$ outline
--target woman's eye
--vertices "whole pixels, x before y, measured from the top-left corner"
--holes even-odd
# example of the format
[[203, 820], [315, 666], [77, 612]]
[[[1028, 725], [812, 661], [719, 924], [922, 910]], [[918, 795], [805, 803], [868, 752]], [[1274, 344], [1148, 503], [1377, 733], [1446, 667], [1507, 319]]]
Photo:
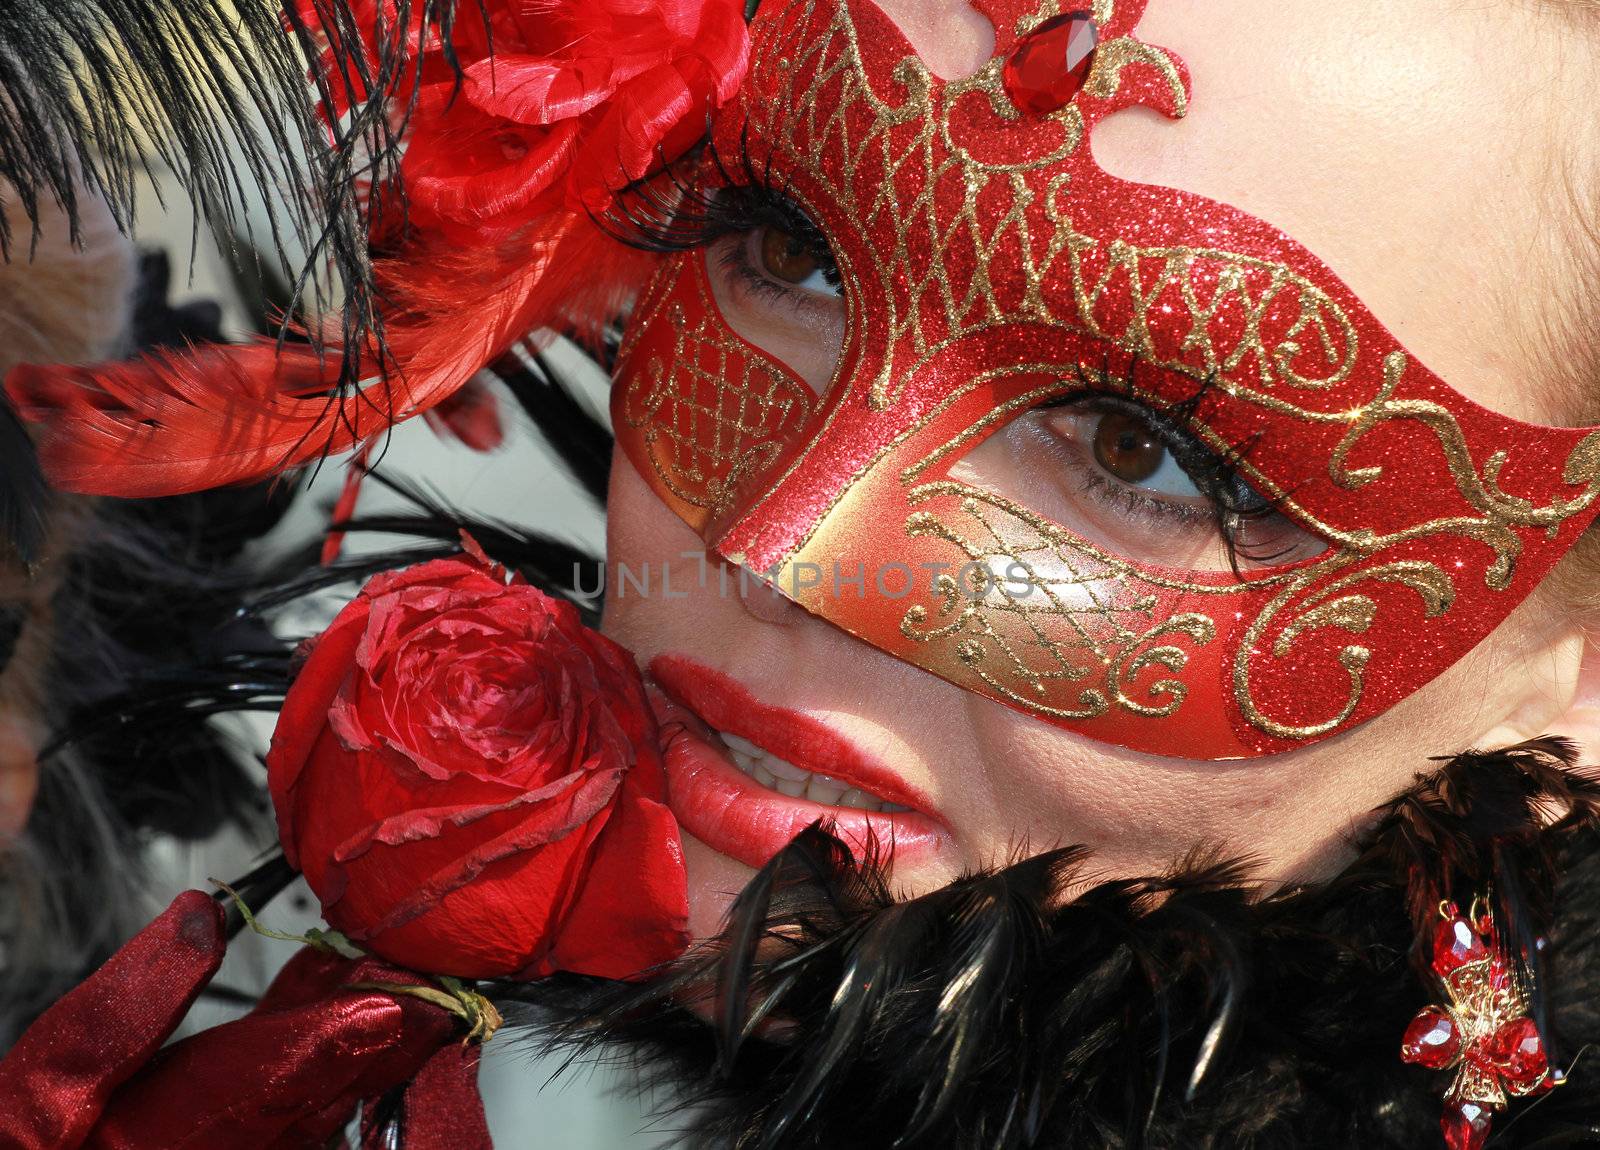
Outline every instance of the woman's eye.
[[704, 265], [718, 310], [734, 331], [804, 381], [816, 395], [824, 394], [834, 375], [845, 335], [846, 309], [840, 274], [827, 237], [798, 205], [773, 189], [753, 185], [722, 187], [710, 204], [715, 233], [704, 242]]
[[1184, 497], [1200, 497], [1202, 493], [1168, 448], [1164, 440], [1148, 421], [1130, 412], [1106, 411], [1064, 417], [1089, 424], [1079, 432], [1089, 440], [1094, 460], [1104, 471], [1121, 482], [1163, 494]]
[[822, 259], [804, 238], [773, 225], [764, 225], [753, 231], [751, 239], [756, 249], [756, 265], [763, 273], [784, 284], [796, 289], [824, 295], [839, 295], [837, 284], [830, 282]]
[[1224, 571], [1241, 559], [1255, 565], [1295, 562], [1323, 552], [1327, 544], [1276, 511], [1206, 447], [1162, 417], [1129, 400], [1101, 395], [1080, 395], [1032, 409], [987, 439], [951, 467], [950, 478], [983, 488], [1128, 559], [1177, 568]]

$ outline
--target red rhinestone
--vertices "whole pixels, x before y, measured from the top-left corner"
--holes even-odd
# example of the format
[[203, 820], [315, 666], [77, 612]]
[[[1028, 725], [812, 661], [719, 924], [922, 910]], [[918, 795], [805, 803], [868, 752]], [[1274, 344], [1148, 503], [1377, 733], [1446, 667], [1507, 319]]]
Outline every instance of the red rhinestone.
[[1488, 1138], [1492, 1114], [1486, 1107], [1473, 1102], [1463, 1101], [1455, 1103], [1447, 1103], [1441, 1119], [1441, 1130], [1449, 1150], [1481, 1150]]
[[1486, 1054], [1513, 1089], [1520, 1093], [1527, 1093], [1548, 1071], [1548, 1063], [1537, 1028], [1530, 1018], [1516, 1018], [1502, 1025], [1488, 1040]]
[[1460, 1031], [1451, 1015], [1441, 1007], [1431, 1006], [1419, 1012], [1407, 1028], [1403, 1037], [1401, 1055], [1403, 1061], [1421, 1065], [1430, 1069], [1442, 1069], [1453, 1065], [1461, 1055], [1462, 1041]]
[[1025, 114], [1046, 115], [1067, 105], [1081, 90], [1090, 73], [1098, 44], [1098, 29], [1089, 10], [1079, 10], [1056, 16], [1042, 23], [1020, 41], [1005, 62], [1002, 74], [1004, 90], [1014, 105]]
[[1442, 979], [1466, 964], [1487, 959], [1488, 951], [1482, 939], [1465, 919], [1454, 918], [1440, 923], [1435, 932], [1432, 968]]

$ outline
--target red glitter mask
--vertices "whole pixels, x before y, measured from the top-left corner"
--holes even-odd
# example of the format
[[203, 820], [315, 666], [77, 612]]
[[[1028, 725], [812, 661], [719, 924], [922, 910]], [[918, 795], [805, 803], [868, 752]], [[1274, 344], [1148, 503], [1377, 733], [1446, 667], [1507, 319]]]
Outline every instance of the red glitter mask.
[[[977, 5], [996, 25], [996, 57], [973, 77], [947, 82], [930, 75], [893, 22], [866, 0], [768, 0], [755, 24], [752, 73], [712, 130], [720, 154], [743, 152], [816, 220], [839, 265], [848, 326], [837, 370], [820, 399], [791, 368], [734, 333], [714, 302], [702, 252], [672, 257], [637, 306], [612, 395], [617, 438], [647, 483], [725, 559], [765, 572], [799, 604], [878, 648], [988, 697], [1090, 737], [1157, 754], [1227, 760], [1288, 750], [1361, 724], [1429, 682], [1490, 633], [1541, 580], [1600, 510], [1600, 432], [1526, 425], [1474, 404], [1418, 363], [1320, 259], [1266, 222], [1195, 194], [1120, 180], [1096, 166], [1088, 138], [1103, 117], [1135, 104], [1182, 116], [1190, 89], [1180, 60], [1133, 37], [1143, 0], [1099, 0], [1092, 13], [1100, 37], [1090, 66], [1041, 91], [1041, 59], [1079, 65], [1084, 39], [1040, 41], [1042, 18], [998, 0]], [[1088, 390], [1159, 413], [1206, 446], [1318, 545], [1296, 560], [1209, 571], [1142, 561], [1019, 496], [972, 481], [960, 461], [1018, 417]]]

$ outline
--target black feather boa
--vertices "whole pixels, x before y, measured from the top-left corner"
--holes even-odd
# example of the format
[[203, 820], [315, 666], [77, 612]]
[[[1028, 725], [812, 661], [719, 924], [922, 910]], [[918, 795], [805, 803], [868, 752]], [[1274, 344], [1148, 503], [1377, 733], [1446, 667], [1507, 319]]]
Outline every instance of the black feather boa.
[[[534, 1038], [575, 1054], [600, 1053], [632, 1061], [671, 1098], [669, 1120], [687, 1145], [726, 1148], [1170, 1148], [1442, 1148], [1439, 1119], [1447, 1077], [1400, 1063], [1399, 1040], [1413, 1013], [1434, 999], [1415, 942], [1430, 935], [1438, 901], [1494, 890], [1496, 920], [1509, 937], [1545, 937], [1535, 1005], [1554, 1064], [1572, 1070], [1568, 1084], [1498, 1116], [1490, 1147], [1600, 1146], [1600, 810], [1600, 779], [1573, 768], [1571, 745], [1548, 738], [1496, 753], [1460, 755], [1381, 811], [1352, 864], [1330, 882], [1260, 894], [1241, 864], [1197, 856], [1162, 878], [1077, 885], [1085, 854], [1065, 849], [967, 877], [910, 902], [891, 899], [880, 860], [853, 861], [840, 841], [816, 827], [802, 834], [740, 893], [720, 938], [639, 985], [568, 979], [500, 988], [495, 997], [527, 1004], [512, 1020]], [[1539, 809], [1566, 811], [1553, 826]]]

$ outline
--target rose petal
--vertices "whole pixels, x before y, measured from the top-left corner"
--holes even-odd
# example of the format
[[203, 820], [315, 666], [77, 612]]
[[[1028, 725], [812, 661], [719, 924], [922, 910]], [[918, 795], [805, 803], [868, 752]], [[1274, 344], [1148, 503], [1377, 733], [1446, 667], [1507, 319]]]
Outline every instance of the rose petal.
[[663, 803], [640, 792], [633, 773], [628, 774], [606, 829], [597, 841], [570, 915], [560, 924], [553, 950], [517, 975], [526, 979], [560, 971], [617, 979], [627, 979], [678, 956], [689, 946], [687, 885], [680, 832], [675, 817]]
[[551, 946], [559, 923], [568, 910], [601, 826], [591, 825], [553, 844], [508, 856], [488, 865], [466, 884], [444, 893], [433, 907], [410, 921], [364, 941], [363, 946], [418, 969], [456, 973], [462, 977], [497, 977], [509, 975], [533, 962]]
[[351, 862], [376, 845], [393, 846], [437, 837], [448, 827], [463, 828], [491, 815], [536, 803], [549, 803], [568, 789], [575, 793], [563, 806], [563, 822], [546, 827], [548, 841], [562, 836], [593, 816], [610, 800], [621, 775], [621, 768], [608, 772], [573, 772], [541, 788], [521, 793], [501, 803], [412, 808], [387, 817], [357, 832], [334, 849], [331, 858], [341, 864]]
[[685, 942], [686, 887], [677, 829], [667, 808], [655, 723], [631, 655], [582, 625], [572, 604], [551, 599], [478, 555], [445, 561], [371, 582], [329, 631], [342, 636], [346, 673], [336, 685], [307, 679], [305, 691], [327, 705], [300, 728], [318, 733], [293, 745], [303, 763], [291, 796], [299, 858], [331, 924], [396, 962], [467, 978], [537, 970], [578, 969], [622, 978], [676, 953]]
[[[361, 878], [361, 891], [347, 891], [345, 898], [333, 905], [324, 902], [324, 911], [337, 915], [363, 937], [405, 922], [423, 911], [442, 894], [467, 881], [487, 864], [513, 852], [562, 840], [576, 830], [603, 820], [622, 779], [621, 767], [586, 775], [578, 784], [530, 808], [508, 805], [503, 811], [480, 815], [471, 831], [452, 828], [446, 820], [433, 835], [424, 835], [391, 847], [377, 841], [344, 868], [330, 853], [329, 870], [344, 869]], [[401, 822], [392, 833], [403, 834], [404, 813], [394, 817]]]
[[[544, 807], [540, 816], [550, 816], [550, 825], [544, 825], [544, 819], [524, 819], [498, 837], [479, 842], [414, 885], [410, 892], [394, 902], [378, 921], [358, 927], [352, 939], [370, 939], [400, 926], [435, 907], [444, 895], [469, 883], [486, 867], [516, 854], [533, 853], [533, 848], [564, 840], [574, 832], [597, 833], [605, 824], [610, 806], [603, 803], [590, 819], [573, 819]], [[615, 788], [622, 773], [609, 773], [594, 786]], [[573, 804], [587, 806], [587, 795], [583, 795]], [[543, 893], [529, 890], [525, 897], [535, 897]], [[370, 853], [371, 865], [380, 865]], [[417, 854], [414, 850], [407, 856], [413, 859]]]
[[365, 622], [365, 606], [359, 600], [346, 608], [315, 643], [306, 661], [295, 677], [294, 686], [285, 698], [266, 758], [268, 785], [287, 862], [298, 869], [297, 846], [299, 838], [295, 797], [313, 748], [323, 730], [325, 717], [350, 671], [355, 649], [361, 639]]

